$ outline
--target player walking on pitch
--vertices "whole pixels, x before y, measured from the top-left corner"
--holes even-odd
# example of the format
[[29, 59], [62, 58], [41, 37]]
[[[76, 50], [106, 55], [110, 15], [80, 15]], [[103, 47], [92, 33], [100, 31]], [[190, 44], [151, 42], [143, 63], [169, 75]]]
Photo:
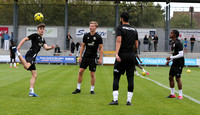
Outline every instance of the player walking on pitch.
[[175, 88], [174, 76], [176, 76], [176, 80], [178, 85], [179, 93], [179, 97], [178, 95], [177, 99], [183, 99], [182, 92], [182, 83], [180, 77], [181, 79], [182, 70], [184, 66], [184, 59], [183, 46], [180, 40], [178, 39], [179, 35], [179, 31], [175, 30], [172, 30], [170, 34], [170, 38], [172, 38], [172, 56], [166, 58], [167, 62], [166, 61], [166, 65], [169, 65], [169, 62], [172, 61], [173, 61], [173, 62], [170, 69], [169, 74], [169, 82], [171, 90], [171, 94], [166, 98], [174, 98], [176, 97], [175, 93], [175, 89], [174, 86]]
[[[96, 60], [97, 54], [97, 49], [100, 48], [100, 57], [98, 61], [99, 65], [100, 64], [102, 63], [103, 49], [103, 44], [101, 36], [96, 33], [96, 30], [98, 26], [98, 23], [95, 21], [93, 21], [89, 23], [90, 28], [90, 32], [84, 35], [83, 40], [83, 42], [81, 46], [79, 60], [80, 66], [78, 78], [77, 89], [73, 92], [71, 93], [76, 94], [81, 92], [81, 83], [83, 78], [83, 74], [86, 68], [89, 66], [90, 73], [91, 77], [91, 87], [90, 94], [95, 94], [94, 90], [95, 80], [96, 63], [94, 63], [98, 60]], [[84, 53], [83, 58], [82, 57], [83, 51]], [[84, 48], [85, 50], [85, 52], [84, 52]], [[86, 47], [86, 50], [85, 48]]]
[[[134, 82], [134, 78], [135, 60], [135, 56], [134, 49], [135, 51], [138, 47], [138, 34], [135, 28], [131, 27], [128, 22], [129, 20], [129, 14], [126, 12], [124, 12], [120, 15], [120, 19], [121, 25], [117, 27], [116, 34], [117, 34], [116, 47], [116, 60], [114, 66], [114, 71], [113, 90], [113, 101], [108, 105], [118, 105], [118, 98], [119, 92], [118, 94], [119, 85], [119, 81], [122, 73], [123, 74], [126, 72], [126, 73], [128, 84], [127, 103], [127, 105], [131, 105], [132, 95], [133, 97]], [[134, 48], [135, 45], [135, 50]]]
[[[22, 39], [17, 48], [16, 53], [19, 58], [20, 61], [24, 67], [26, 69], [30, 71], [31, 71], [32, 76], [30, 82], [30, 89], [29, 96], [33, 97], [37, 97], [39, 96], [34, 93], [34, 87], [37, 76], [37, 74], [35, 64], [35, 60], [37, 55], [41, 48], [42, 47], [47, 50], [54, 49], [55, 46], [54, 45], [50, 46], [47, 46], [47, 45], [44, 38], [41, 36], [44, 34], [45, 30], [45, 23], [44, 25], [43, 23], [38, 25], [37, 30], [38, 33], [31, 34], [30, 36], [26, 37], [23, 39]], [[23, 57], [19, 52], [22, 45], [27, 41], [30, 40], [31, 40], [31, 44], [32, 44], [28, 52], [26, 53], [25, 58], [25, 60]]]

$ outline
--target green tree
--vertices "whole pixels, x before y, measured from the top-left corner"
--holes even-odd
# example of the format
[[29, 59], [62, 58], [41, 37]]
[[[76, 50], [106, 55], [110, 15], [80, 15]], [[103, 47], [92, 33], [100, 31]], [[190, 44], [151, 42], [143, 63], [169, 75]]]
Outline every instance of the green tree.
[[164, 9], [163, 11], [160, 4], [159, 6], [159, 4], [155, 6], [153, 2], [138, 2], [134, 3], [128, 2], [122, 2], [124, 3], [120, 4], [120, 12], [126, 11], [129, 12], [130, 16], [130, 23], [137, 27], [164, 27]]
[[[88, 22], [95, 20], [99, 23], [100, 26], [115, 26], [115, 16], [116, 10], [114, 2], [99, 1], [71, 0], [70, 0], [68, 6], [68, 21], [69, 26], [88, 26]], [[18, 0], [19, 8], [19, 12], [18, 17], [19, 25], [35, 25], [38, 23], [33, 20], [34, 13], [41, 12], [44, 16], [44, 20], [43, 22], [48, 25], [60, 26], [64, 26], [65, 18], [65, 0]], [[134, 3], [130, 2], [124, 2], [120, 3], [120, 13], [124, 11], [128, 11], [130, 14], [130, 23], [135, 26], [138, 27], [164, 27], [164, 14], [163, 16], [164, 11], [162, 10], [160, 5], [155, 6], [152, 2], [138, 2]], [[2, 12], [0, 12], [1, 17], [0, 20], [0, 24], [5, 24], [12, 25], [13, 21], [13, 1], [9, 0], [3, 2], [1, 1], [0, 3], [6, 4], [10, 4], [10, 6], [9, 7], [5, 5], [0, 5], [0, 8], [5, 10]]]
[[78, 1], [74, 2], [70, 2], [69, 5], [69, 25], [72, 26], [88, 26], [89, 22], [93, 20], [97, 21], [98, 22], [100, 26], [114, 26], [115, 22], [115, 6], [111, 3], [113, 2], [94, 2], [88, 1], [90, 2], [81, 1]]
[[[170, 22], [170, 26], [173, 28], [191, 28], [191, 18], [189, 14], [190, 13], [177, 13], [176, 15], [171, 18]], [[193, 20], [193, 24], [192, 22], [193, 28], [197, 28], [198, 26], [196, 25], [198, 25], [196, 20], [194, 18]]]

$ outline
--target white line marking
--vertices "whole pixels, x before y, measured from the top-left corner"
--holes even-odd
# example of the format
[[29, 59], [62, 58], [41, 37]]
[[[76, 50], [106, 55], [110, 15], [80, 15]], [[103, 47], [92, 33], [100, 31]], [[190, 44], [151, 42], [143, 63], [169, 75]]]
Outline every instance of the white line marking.
[[[149, 78], [145, 77], [141, 75], [139, 75], [140, 77], [146, 79], [155, 83], [160, 86], [165, 88], [171, 90], [170, 88], [156, 81]], [[200, 101], [193, 98], [187, 95], [183, 94], [182, 93], [183, 96], [194, 102], [198, 104], [200, 104]], [[174, 92], [179, 93], [177, 91]]]

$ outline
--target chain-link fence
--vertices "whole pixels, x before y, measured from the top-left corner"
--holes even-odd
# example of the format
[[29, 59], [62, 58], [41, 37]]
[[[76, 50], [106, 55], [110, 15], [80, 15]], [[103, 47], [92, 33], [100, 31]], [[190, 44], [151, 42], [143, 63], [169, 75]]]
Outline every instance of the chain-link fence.
[[[77, 39], [75, 42], [80, 41], [80, 37], [79, 40], [76, 35], [76, 27], [88, 27], [90, 21], [94, 20], [98, 22], [100, 27], [105, 27], [108, 33], [107, 37], [113, 39], [115, 34], [114, 30], [116, 22], [116, 4], [113, 2], [109, 4], [77, 4], [69, 3], [67, 9], [68, 7], [68, 28], [73, 37]], [[141, 43], [141, 50], [143, 46], [143, 39], [144, 37], [143, 30], [148, 31], [155, 31], [159, 38], [158, 50], [163, 51], [167, 51], [162, 47], [165, 46], [164, 42], [168, 45], [165, 34], [165, 17], [166, 13], [165, 9], [159, 5], [148, 6], [148, 4], [138, 4], [127, 2], [129, 3], [119, 3], [119, 14], [124, 11], [129, 12], [130, 16], [130, 24], [138, 29], [139, 31]], [[63, 27], [65, 27], [65, 3], [61, 4], [18, 4], [18, 26], [35, 26], [39, 23], [34, 21], [33, 17], [35, 13], [40, 12], [45, 16], [43, 22], [48, 26], [55, 26], [60, 27], [57, 34], [59, 34], [59, 39], [65, 39], [66, 34]], [[200, 29], [200, 12], [197, 11], [198, 7], [194, 7], [194, 11], [189, 10], [191, 7], [184, 7], [184, 10], [178, 7], [172, 7], [170, 12], [171, 20], [170, 26], [172, 30], [175, 28], [181, 31], [181, 36], [179, 37], [183, 40], [186, 36], [189, 42], [191, 36], [195, 34], [196, 41], [200, 41], [200, 37], [198, 29]], [[13, 10], [14, 4], [0, 4], [0, 26], [6, 25], [13, 26]], [[112, 41], [108, 41], [107, 45], [105, 49], [109, 50], [113, 50], [114, 46], [113, 43], [111, 46]], [[22, 37], [26, 36], [24, 30], [19, 28], [18, 38], [22, 38]], [[194, 47], [195, 52], [199, 52], [198, 47], [200, 46], [199, 42], [195, 42], [196, 45]], [[53, 43], [56, 42], [57, 44], [61, 44], [53, 38]], [[62, 44], [64, 44], [65, 41], [62, 41]], [[11, 27], [10, 33], [13, 29]], [[64, 48], [65, 45], [61, 45]], [[150, 34], [150, 32], [146, 35]]]
[[[96, 5], [88, 4], [72, 4], [68, 3], [68, 26], [87, 26], [89, 21], [94, 20], [100, 23], [98, 24], [104, 27], [115, 27], [116, 4], [110, 5], [102, 5], [94, 4]], [[19, 4], [18, 12], [18, 25], [34, 25], [38, 24], [33, 19], [34, 14], [38, 12], [42, 12], [45, 18], [43, 22], [48, 25], [57, 26], [65, 26], [65, 4]], [[124, 11], [129, 12], [130, 16], [130, 24], [136, 27], [153, 28], [165, 28], [165, 9], [160, 6], [148, 6], [128, 4], [119, 4], [119, 14]], [[181, 8], [174, 7], [170, 9], [175, 12], [171, 12], [171, 25], [169, 25], [173, 28], [185, 28], [200, 29], [200, 12], [195, 11], [191, 12], [189, 6], [187, 9], [185, 6], [181, 12]], [[13, 25], [13, 4], [0, 4], [0, 25]], [[197, 10], [198, 8], [193, 7]]]

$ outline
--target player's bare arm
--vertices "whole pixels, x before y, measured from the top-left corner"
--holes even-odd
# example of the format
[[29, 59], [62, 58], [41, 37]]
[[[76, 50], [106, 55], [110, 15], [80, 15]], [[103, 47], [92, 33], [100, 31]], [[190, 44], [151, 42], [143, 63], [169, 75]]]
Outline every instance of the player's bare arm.
[[55, 47], [55, 45], [47, 46], [47, 44], [44, 44], [43, 47], [46, 51], [47, 50], [54, 49]]
[[138, 40], [135, 40], [135, 50], [139, 49], [138, 48]]
[[141, 64], [142, 62], [137, 54], [136, 53], [136, 57], [140, 62]]
[[17, 49], [19, 52], [21, 47], [24, 43], [25, 42], [29, 40], [29, 39], [30, 38], [26, 37], [22, 39], [17, 48]]
[[85, 48], [85, 43], [82, 43], [80, 51], [79, 59], [79, 63], [81, 63], [82, 59], [82, 55]]
[[121, 46], [122, 37], [121, 36], [117, 36], [116, 45], [116, 57], [117, 61], [119, 61], [120, 63], [121, 60], [119, 56], [118, 57], [119, 50]]
[[103, 51], [103, 44], [99, 44], [100, 52], [100, 57], [98, 61], [99, 64], [102, 64]]

